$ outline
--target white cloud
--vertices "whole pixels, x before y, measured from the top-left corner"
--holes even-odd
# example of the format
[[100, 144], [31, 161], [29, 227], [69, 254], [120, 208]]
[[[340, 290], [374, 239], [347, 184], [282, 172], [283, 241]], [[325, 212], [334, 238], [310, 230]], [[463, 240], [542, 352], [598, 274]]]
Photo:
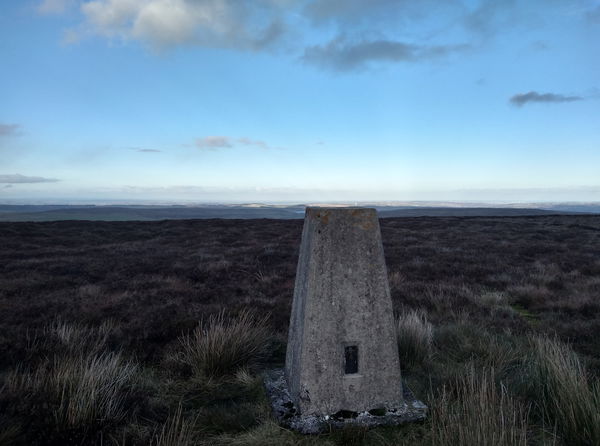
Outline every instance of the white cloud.
[[99, 0], [82, 4], [81, 9], [87, 19], [88, 25], [92, 27], [93, 31], [109, 36], [117, 34], [127, 34], [127, 30], [131, 27], [136, 16], [147, 1], [131, 0]]
[[141, 10], [135, 19], [132, 30], [132, 35], [137, 38], [150, 41], [153, 45], [160, 46], [165, 45], [169, 46], [187, 42], [193, 39], [196, 27], [207, 28], [212, 28], [211, 16], [213, 11], [201, 11], [192, 7], [183, 0], [156, 0], [149, 3]]
[[282, 20], [283, 8], [287, 2], [279, 0], [262, 0], [251, 2], [243, 2], [236, 0], [94, 0], [81, 4], [81, 10], [85, 18], [81, 29], [87, 32], [113, 37], [138, 40], [155, 48], [161, 49], [183, 44], [190, 44], [213, 47], [230, 47], [249, 50], [262, 48], [271, 44], [281, 36], [285, 27]]

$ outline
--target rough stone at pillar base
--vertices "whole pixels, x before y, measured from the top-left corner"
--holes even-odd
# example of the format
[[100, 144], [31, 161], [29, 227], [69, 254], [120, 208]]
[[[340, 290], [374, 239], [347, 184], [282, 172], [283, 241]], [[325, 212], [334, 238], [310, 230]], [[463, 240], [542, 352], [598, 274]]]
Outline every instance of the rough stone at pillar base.
[[280, 425], [303, 434], [317, 434], [329, 431], [333, 428], [338, 429], [350, 425], [370, 427], [398, 425], [425, 420], [427, 413], [427, 405], [416, 399], [405, 383], [401, 387], [403, 394], [403, 402], [400, 407], [390, 408], [373, 408], [369, 411], [359, 412], [341, 411], [335, 414], [321, 415], [312, 415], [304, 416], [299, 413], [290, 396], [283, 369], [276, 369], [265, 373], [264, 380], [266, 391], [270, 401], [273, 415], [278, 421]]

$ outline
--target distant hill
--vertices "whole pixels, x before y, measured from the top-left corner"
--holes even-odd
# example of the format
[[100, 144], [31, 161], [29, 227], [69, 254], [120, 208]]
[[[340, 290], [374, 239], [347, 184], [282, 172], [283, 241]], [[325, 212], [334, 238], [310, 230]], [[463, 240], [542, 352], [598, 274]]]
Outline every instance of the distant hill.
[[412, 208], [408, 208], [388, 210], [378, 210], [380, 218], [403, 217], [446, 217], [450, 216], [463, 217], [468, 217], [485, 216], [490, 217], [513, 216], [531, 216], [564, 214], [573, 212], [565, 212], [532, 208], [496, 208], [478, 207], [474, 208], [448, 207], [416, 207]]
[[35, 209], [31, 206], [27, 206], [28, 209], [21, 211], [17, 210], [7, 211], [0, 208], [0, 221], [48, 221], [71, 220], [138, 221], [148, 221], [178, 219], [202, 219], [213, 218], [246, 219], [269, 218], [273, 219], [288, 218], [303, 218], [303, 209], [242, 207], [216, 206], [207, 207], [155, 206], [93, 206], [89, 207], [67, 206], [49, 209]]
[[[0, 205], [0, 221], [48, 221], [71, 220], [124, 221], [147, 221], [181, 219], [208, 219], [212, 218], [233, 219], [297, 219], [304, 217], [304, 205], [289, 206], [249, 205], [232, 206], [228, 205], [192, 206], [105, 206], [83, 205]], [[524, 216], [551, 215], [584, 212], [585, 206], [563, 209], [550, 209], [503, 207], [463, 207], [375, 206], [381, 218], [396, 217], [414, 217], [437, 216], [441, 217], [454, 216], [458, 217], [493, 216]]]
[[590, 203], [574, 204], [567, 203], [563, 204], [555, 204], [538, 206], [542, 209], [558, 211], [565, 213], [589, 213], [600, 214], [600, 204], [596, 203]]

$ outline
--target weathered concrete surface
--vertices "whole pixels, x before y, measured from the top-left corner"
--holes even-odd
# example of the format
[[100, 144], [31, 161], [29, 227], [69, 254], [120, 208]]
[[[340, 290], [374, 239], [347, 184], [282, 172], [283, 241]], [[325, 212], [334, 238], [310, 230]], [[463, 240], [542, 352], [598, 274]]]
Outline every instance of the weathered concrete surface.
[[[362, 208], [307, 208], [298, 263], [286, 358], [285, 375], [290, 397], [298, 411], [304, 416], [326, 416], [345, 410], [359, 413], [379, 408], [398, 408], [403, 406], [403, 396], [393, 314], [379, 224], [375, 210]], [[358, 347], [357, 373], [345, 373], [353, 369], [346, 364], [351, 355], [347, 356], [346, 347]]]
[[281, 425], [304, 434], [316, 434], [329, 431], [333, 428], [342, 428], [348, 425], [357, 425], [371, 427], [386, 425], [396, 425], [425, 420], [427, 412], [427, 408], [421, 401], [417, 400], [407, 386], [402, 386], [404, 402], [399, 407], [359, 412], [325, 415], [301, 415], [290, 397], [288, 388], [283, 369], [277, 369], [266, 373], [264, 377], [265, 387], [271, 403], [273, 414]]

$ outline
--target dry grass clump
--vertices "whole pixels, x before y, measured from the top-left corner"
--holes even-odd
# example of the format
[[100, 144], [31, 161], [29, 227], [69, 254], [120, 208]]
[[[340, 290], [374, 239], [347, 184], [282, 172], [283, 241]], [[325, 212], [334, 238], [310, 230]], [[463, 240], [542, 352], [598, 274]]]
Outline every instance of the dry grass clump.
[[426, 361], [431, 356], [433, 337], [433, 327], [428, 321], [425, 312], [412, 310], [402, 314], [396, 319], [396, 331], [401, 367], [411, 368]]
[[152, 439], [151, 446], [188, 446], [193, 444], [194, 426], [194, 422], [186, 420], [183, 414], [181, 403], [174, 414], [169, 417], [160, 430]]
[[180, 342], [182, 349], [182, 361], [191, 368], [194, 374], [201, 376], [215, 377], [228, 375], [234, 373], [242, 367], [250, 367], [260, 363], [267, 353], [270, 339], [270, 331], [267, 324], [268, 316], [259, 317], [256, 313], [250, 310], [243, 310], [234, 318], [227, 317], [225, 311], [211, 316], [206, 320], [202, 320], [196, 329], [190, 334], [181, 337]]
[[465, 370], [466, 375], [456, 380], [454, 392], [444, 388], [439, 396], [432, 398], [433, 404], [431, 410], [431, 440], [434, 445], [445, 446], [482, 446], [511, 446], [527, 444], [527, 410], [507, 394], [506, 390], [503, 386], [497, 387], [494, 381], [494, 369], [485, 369], [479, 374], [472, 365]]
[[97, 326], [87, 326], [82, 324], [65, 322], [59, 319], [55, 319], [40, 330], [27, 331], [25, 335], [25, 353], [21, 361], [32, 365], [53, 357], [78, 357], [100, 353], [108, 348], [109, 340], [114, 333], [114, 326], [112, 321], [105, 321]]
[[133, 362], [127, 361], [118, 353], [106, 353], [79, 358], [74, 360], [56, 364], [46, 384], [56, 395], [60, 394], [59, 404], [53, 415], [58, 426], [67, 426], [71, 427], [102, 425], [106, 423], [119, 421], [124, 415], [123, 402], [127, 387], [131, 382], [137, 371], [137, 367]]
[[533, 392], [538, 405], [546, 422], [554, 426], [557, 432], [568, 445], [600, 445], [600, 382], [590, 383], [585, 370], [577, 355], [569, 346], [553, 338], [531, 337], [533, 353], [527, 360], [528, 370], [527, 382]]
[[[112, 321], [105, 321], [97, 327], [91, 327], [79, 324], [66, 323], [65, 321], [56, 320], [45, 328], [41, 334], [46, 343], [55, 342], [64, 348], [68, 353], [78, 355], [98, 353], [107, 347], [109, 337], [114, 327]], [[53, 347], [57, 349], [58, 345]]]
[[78, 429], [86, 430], [92, 427], [118, 421], [123, 417], [123, 400], [129, 386], [138, 368], [133, 362], [127, 361], [118, 353], [104, 353], [73, 358], [56, 358], [30, 372], [24, 372], [18, 369], [9, 374], [2, 391], [17, 398], [30, 401], [36, 410], [43, 410], [39, 415], [53, 426], [57, 432]]

